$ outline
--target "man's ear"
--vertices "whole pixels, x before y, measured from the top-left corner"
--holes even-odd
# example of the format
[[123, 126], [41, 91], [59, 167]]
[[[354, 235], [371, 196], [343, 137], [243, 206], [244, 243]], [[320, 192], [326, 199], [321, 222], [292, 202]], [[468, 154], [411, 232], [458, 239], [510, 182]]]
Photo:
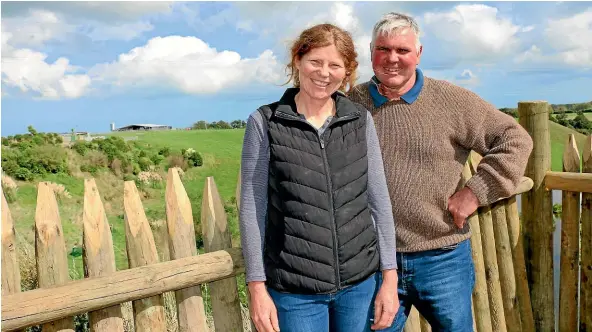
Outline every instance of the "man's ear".
[[418, 53], [417, 59], [418, 57], [417, 64], [421, 63], [420, 62], [420, 61], [423, 49], [423, 45], [422, 44], [419, 48]]

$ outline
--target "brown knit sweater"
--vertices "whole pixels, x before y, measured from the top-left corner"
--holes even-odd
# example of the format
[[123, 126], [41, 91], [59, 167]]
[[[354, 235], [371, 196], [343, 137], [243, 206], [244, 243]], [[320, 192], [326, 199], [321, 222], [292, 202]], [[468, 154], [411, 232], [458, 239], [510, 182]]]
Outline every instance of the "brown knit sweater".
[[488, 205], [498, 199], [512, 194], [525, 169], [532, 147], [531, 137], [512, 117], [505, 114], [470, 91], [447, 82], [425, 77], [423, 87], [416, 101], [409, 105], [404, 100], [388, 102], [377, 108], [373, 104], [368, 88], [368, 82], [355, 86], [350, 93], [351, 100], [361, 103], [370, 111], [375, 122], [383, 157], [396, 228], [397, 250], [401, 252], [412, 252], [439, 248], [457, 243], [470, 237], [468, 222], [462, 230], [455, 227], [451, 213], [447, 209], [447, 203], [450, 196], [460, 189], [461, 173], [470, 151], [474, 150], [483, 156], [476, 173], [466, 185], [476, 194], [481, 206]]

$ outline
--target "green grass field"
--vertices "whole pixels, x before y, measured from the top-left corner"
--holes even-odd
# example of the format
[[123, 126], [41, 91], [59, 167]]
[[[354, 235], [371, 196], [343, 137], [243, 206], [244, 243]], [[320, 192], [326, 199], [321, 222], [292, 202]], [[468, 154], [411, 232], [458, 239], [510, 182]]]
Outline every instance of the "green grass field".
[[[234, 198], [238, 177], [244, 129], [231, 130], [206, 130], [114, 133], [123, 137], [137, 137], [137, 141], [154, 151], [166, 146], [170, 147], [172, 151], [179, 151], [183, 148], [192, 148], [200, 152], [204, 158], [204, 166], [189, 169], [182, 179], [192, 205], [194, 221], [198, 223], [200, 219], [202, 192], [206, 177], [213, 176], [221, 196], [225, 203], [234, 245], [239, 246], [239, 236], [237, 215]], [[117, 269], [124, 269], [128, 266], [126, 253], [123, 208], [123, 180], [115, 177], [112, 173], [105, 171], [96, 177], [97, 185], [102, 196], [108, 218], [111, 223]], [[83, 178], [60, 174], [48, 176], [42, 180], [63, 184], [73, 197], [59, 199], [60, 214], [66, 240], [66, 248], [69, 253], [73, 247], [82, 245], [82, 230]], [[36, 202], [36, 184], [19, 182], [16, 202], [9, 204], [15, 222], [19, 245], [27, 245], [32, 249], [34, 244], [34, 218]], [[561, 172], [563, 150], [570, 134], [574, 134], [581, 154], [586, 136], [549, 121], [552, 153], [552, 170]], [[148, 220], [156, 224], [161, 223], [166, 219], [164, 205], [164, 187], [150, 190], [150, 195], [142, 200]], [[70, 258], [71, 278], [79, 278], [83, 277], [82, 266], [82, 258]], [[201, 229], [196, 229], [196, 233], [201, 233]]]

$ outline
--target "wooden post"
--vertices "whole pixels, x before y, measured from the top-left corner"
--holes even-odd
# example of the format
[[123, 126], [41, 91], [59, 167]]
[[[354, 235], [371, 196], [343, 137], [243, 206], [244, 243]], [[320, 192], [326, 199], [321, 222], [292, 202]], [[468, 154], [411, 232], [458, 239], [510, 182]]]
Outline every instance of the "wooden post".
[[89, 278], [73, 281], [64, 285], [28, 291], [2, 297], [2, 331], [13, 331], [17, 329], [115, 305], [120, 303], [142, 299], [167, 292], [186, 288], [244, 273], [244, 261], [240, 248], [230, 248], [224, 250], [197, 256], [190, 256], [185, 258], [118, 271], [102, 277]]
[[516, 291], [520, 313], [521, 324], [523, 332], [535, 331], [533, 315], [530, 297], [528, 281], [526, 271], [524, 256], [523, 237], [520, 228], [520, 222], [516, 198], [515, 196], [508, 199], [506, 206], [505, 205], [509, 239], [512, 251], [516, 284]]
[[420, 314], [419, 316], [419, 320], [420, 324], [421, 332], [431, 332], [432, 330], [430, 325], [428, 321]]
[[[144, 211], [141, 200], [134, 181], [124, 181], [124, 206], [126, 241], [126, 245], [129, 267], [131, 268], [158, 263], [158, 256], [152, 232]], [[157, 295], [152, 297], [140, 300], [133, 301], [135, 331], [140, 332], [154, 332], [166, 330], [166, 322], [162, 295]]]
[[526, 264], [529, 281], [535, 325], [535, 330], [539, 332], [549, 332], [554, 331], [554, 305], [553, 256], [553, 232], [552, 193], [544, 189], [544, 181], [545, 173], [551, 169], [551, 152], [548, 119], [548, 103], [543, 101], [535, 101], [531, 102], [518, 102], [519, 122], [527, 130], [533, 140], [533, 149], [526, 168], [525, 175], [533, 180], [533, 190], [522, 195], [522, 210], [523, 216], [524, 242], [526, 254]]
[[[231, 238], [227, 222], [227, 218], [214, 178], [210, 176], [206, 180], [202, 197], [201, 220], [205, 251], [210, 252], [230, 248], [232, 247]], [[223, 280], [213, 282], [209, 284], [214, 322], [215, 330], [221, 332], [234, 332], [242, 330], [242, 321], [240, 303], [238, 296], [238, 291], [237, 282], [235, 277], [231, 277]]]
[[[110, 228], [95, 180], [91, 178], [84, 181], [83, 233], [83, 255], [85, 266], [85, 277], [96, 277], [108, 275], [116, 271], [114, 251]], [[95, 311], [89, 313], [89, 324], [92, 331], [103, 331], [107, 332], [116, 331], [124, 331], [121, 308], [120, 304], [110, 307]]]
[[419, 313], [415, 306], [412, 306], [403, 330], [405, 332], [421, 332], [420, 317]]
[[2, 193], [1, 232], [2, 242], [1, 265], [1, 276], [2, 280], [1, 285], [1, 292], [2, 296], [9, 294], [17, 293], [21, 291], [21, 284], [20, 271], [16, 249], [16, 242], [14, 224], [4, 193]]
[[[560, 290], [559, 327], [559, 331], [576, 331], [578, 327], [577, 319], [578, 303], [578, 274], [579, 262], [578, 258], [579, 250], [579, 222], [580, 192], [562, 191], [562, 211], [561, 234]], [[580, 173], [580, 156], [576, 144], [574, 135], [570, 134], [564, 151], [563, 160], [563, 171]]]
[[[482, 237], [479, 222], [479, 216], [477, 212], [467, 218], [471, 232], [471, 249], [472, 257], [475, 269], [475, 285], [473, 289], [472, 298], [475, 315], [475, 323], [478, 332], [492, 332], [492, 327], [489, 300], [485, 271], [485, 266], [483, 256]], [[468, 181], [472, 175], [470, 165], [471, 161], [467, 161], [462, 172], [462, 185]], [[474, 166], [476, 170], [478, 162]]]
[[[165, 192], [167, 221], [169, 236], [169, 248], [171, 260], [175, 260], [180, 258], [197, 255], [195, 234], [191, 204], [179, 176], [178, 171], [174, 168], [169, 168], [167, 179], [166, 194]], [[208, 331], [205, 312], [204, 304], [201, 292], [200, 286], [195, 286], [179, 290], [175, 292], [177, 305], [179, 325], [180, 332], [186, 332], [190, 331], [203, 332]]]
[[[592, 331], [592, 193], [582, 193], [581, 232], [581, 253], [580, 304], [580, 327], [579, 331]], [[583, 156], [582, 171], [588, 173], [592, 173], [592, 136], [587, 136], [586, 143], [583, 152]]]
[[[66, 250], [62, 227], [57, 202], [52, 188], [45, 182], [38, 183], [38, 192], [35, 217], [35, 229], [37, 266], [38, 282], [39, 288], [47, 288], [59, 285], [64, 284], [70, 281], [68, 267]], [[73, 318], [69, 317], [44, 324], [42, 327], [43, 332], [51, 331], [70, 332], [74, 332]]]
[[[485, 269], [486, 282], [489, 298], [490, 313], [493, 331], [499, 331], [503, 332], [507, 331], [507, 327], [505, 319], [504, 308], [497, 261], [497, 257], [495, 243], [495, 234], [493, 226], [492, 213], [490, 207], [486, 206], [478, 209], [480, 233], [481, 233], [483, 258]], [[478, 165], [472, 158], [469, 164], [472, 175], [476, 174]]]
[[504, 314], [508, 331], [514, 331], [518, 332], [522, 331], [520, 315], [518, 305], [515, 276], [511, 248], [508, 232], [508, 228], [506, 218], [506, 200], [496, 202], [492, 206], [492, 214], [493, 228], [495, 236], [496, 253], [500, 276], [500, 284], [502, 292], [502, 298], [504, 306]]

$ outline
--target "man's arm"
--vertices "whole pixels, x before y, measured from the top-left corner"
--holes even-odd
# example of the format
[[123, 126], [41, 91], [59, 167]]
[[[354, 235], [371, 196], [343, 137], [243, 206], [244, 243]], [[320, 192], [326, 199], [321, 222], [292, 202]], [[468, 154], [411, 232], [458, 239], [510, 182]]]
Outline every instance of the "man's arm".
[[474, 95], [475, 100], [470, 104], [478, 107], [465, 115], [472, 118], [466, 132], [467, 147], [475, 151], [483, 156], [474, 176], [466, 183], [466, 187], [470, 188], [478, 200], [480, 206], [488, 205], [502, 198], [511, 196], [524, 173], [533, 145], [532, 139], [525, 129], [512, 117], [503, 113], [493, 106]]

